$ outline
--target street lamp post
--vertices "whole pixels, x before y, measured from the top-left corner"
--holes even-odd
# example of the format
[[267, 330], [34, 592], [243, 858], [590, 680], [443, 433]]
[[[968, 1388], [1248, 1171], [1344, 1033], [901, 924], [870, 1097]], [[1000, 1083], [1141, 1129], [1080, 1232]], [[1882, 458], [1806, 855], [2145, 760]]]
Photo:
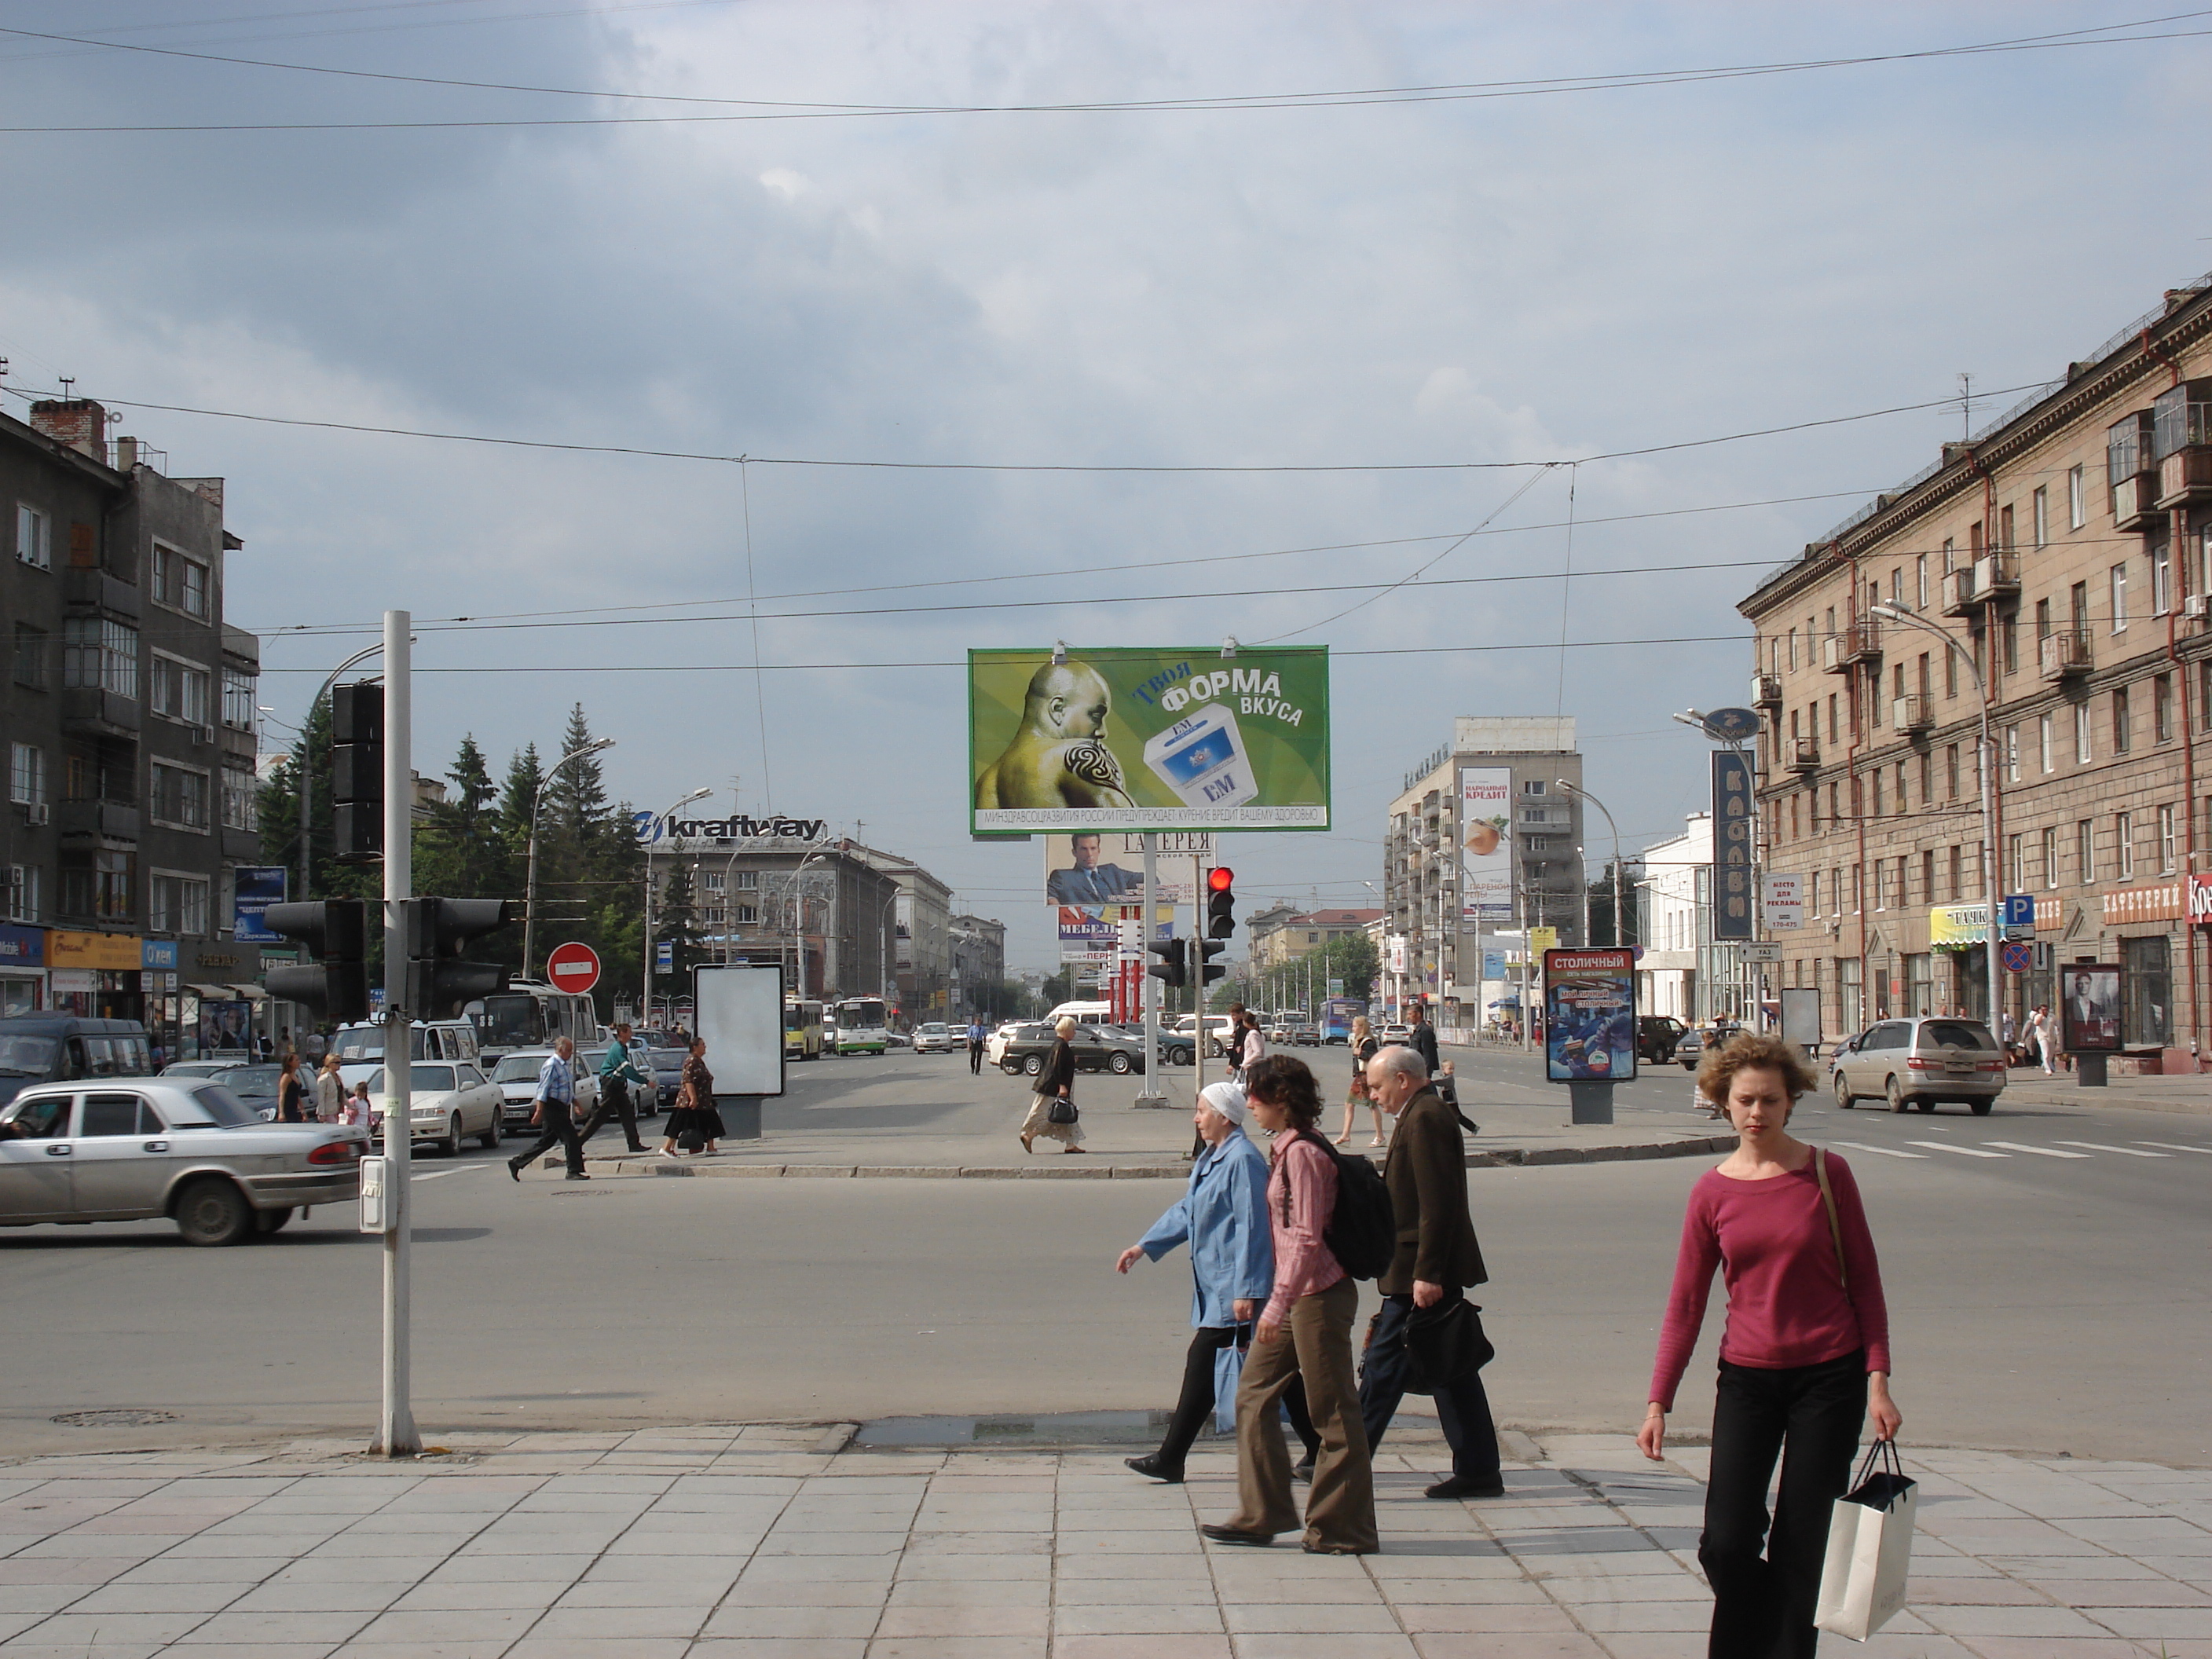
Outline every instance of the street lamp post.
[[561, 769], [583, 757], [614, 746], [613, 738], [599, 738], [563, 756], [541, 777], [532, 801], [532, 829], [528, 844], [526, 893], [525, 936], [521, 978], [529, 979], [534, 945], [534, 908], [538, 841], [539, 817], [548, 786]]
[[[817, 860], [826, 856], [830, 849], [824, 848], [805, 856], [793, 871], [790, 888], [792, 932], [797, 975], [797, 994], [805, 998], [804, 895], [801, 879], [807, 866]], [[828, 995], [830, 988], [825, 981], [824, 996]]]
[[[1555, 786], [1582, 798], [1598, 809], [1607, 822], [1612, 835], [1614, 854], [1612, 880], [1612, 901], [1614, 944], [1617, 948], [1625, 945], [1622, 915], [1621, 889], [1623, 876], [1621, 846], [1616, 823], [1606, 805], [1580, 785], [1565, 779], [1555, 780]], [[1585, 921], [1585, 940], [1587, 944], [1588, 925]]]
[[1978, 777], [1983, 830], [1983, 863], [1986, 913], [1984, 953], [1987, 993], [1985, 1016], [1993, 1034], [2001, 1030], [2002, 1010], [1999, 939], [2000, 872], [1998, 869], [1995, 808], [1996, 755], [1993, 745], [1989, 696], [1983, 672], [1972, 654], [1944, 629], [1893, 602], [1876, 600], [1869, 607], [1870, 611], [1898, 623], [1936, 637], [1964, 660], [1975, 690], [1979, 716]]
[[[641, 965], [642, 1021], [648, 1029], [653, 1024], [652, 990], [654, 946], [653, 908], [653, 866], [650, 844], [646, 852], [642, 910], [643, 945]], [[682, 806], [711, 794], [711, 788], [701, 787], [672, 802], [659, 821], [665, 826]], [[728, 902], [726, 881], [725, 904]]]

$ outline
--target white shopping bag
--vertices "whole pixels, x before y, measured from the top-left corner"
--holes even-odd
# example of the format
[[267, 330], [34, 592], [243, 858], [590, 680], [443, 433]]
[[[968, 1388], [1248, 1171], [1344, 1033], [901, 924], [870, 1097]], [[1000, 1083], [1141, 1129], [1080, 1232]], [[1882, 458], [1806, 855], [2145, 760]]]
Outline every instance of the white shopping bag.
[[1818, 1629], [1862, 1641], [1881, 1629], [1904, 1605], [1917, 1506], [1917, 1483], [1905, 1477], [1893, 1442], [1882, 1441], [1869, 1449], [1851, 1491], [1835, 1503], [1814, 1621]]

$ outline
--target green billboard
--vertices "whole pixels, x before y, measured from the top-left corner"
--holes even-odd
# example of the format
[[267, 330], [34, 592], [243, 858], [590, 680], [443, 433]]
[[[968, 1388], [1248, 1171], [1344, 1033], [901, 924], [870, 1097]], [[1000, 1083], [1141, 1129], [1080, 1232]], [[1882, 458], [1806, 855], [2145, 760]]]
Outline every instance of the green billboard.
[[1212, 647], [977, 650], [969, 652], [971, 831], [983, 833], [1194, 830], [1328, 830], [1330, 826], [1328, 652], [1326, 647], [1239, 647], [1233, 657]]

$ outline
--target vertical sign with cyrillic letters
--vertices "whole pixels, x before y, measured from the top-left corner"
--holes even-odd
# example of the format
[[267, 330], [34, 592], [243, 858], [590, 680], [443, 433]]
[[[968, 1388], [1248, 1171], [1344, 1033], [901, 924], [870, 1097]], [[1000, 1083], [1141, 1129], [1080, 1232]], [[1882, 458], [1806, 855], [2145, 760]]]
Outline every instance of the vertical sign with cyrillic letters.
[[1755, 936], [1755, 912], [1753, 863], [1754, 810], [1752, 769], [1747, 757], [1734, 750], [1715, 750], [1711, 756], [1711, 789], [1714, 830], [1714, 869], [1712, 936], [1717, 940], [1748, 940]]

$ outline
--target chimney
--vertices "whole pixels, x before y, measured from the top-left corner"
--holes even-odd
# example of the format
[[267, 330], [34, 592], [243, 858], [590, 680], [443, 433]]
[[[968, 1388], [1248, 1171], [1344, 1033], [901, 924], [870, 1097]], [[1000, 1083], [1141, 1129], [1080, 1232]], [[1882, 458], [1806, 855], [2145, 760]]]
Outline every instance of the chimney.
[[114, 465], [117, 471], [126, 472], [133, 471], [137, 465], [139, 444], [137, 437], [123, 436], [117, 439], [114, 445]]
[[41, 434], [104, 463], [106, 459], [105, 438], [106, 410], [94, 400], [82, 398], [40, 400], [30, 405], [31, 426]]

